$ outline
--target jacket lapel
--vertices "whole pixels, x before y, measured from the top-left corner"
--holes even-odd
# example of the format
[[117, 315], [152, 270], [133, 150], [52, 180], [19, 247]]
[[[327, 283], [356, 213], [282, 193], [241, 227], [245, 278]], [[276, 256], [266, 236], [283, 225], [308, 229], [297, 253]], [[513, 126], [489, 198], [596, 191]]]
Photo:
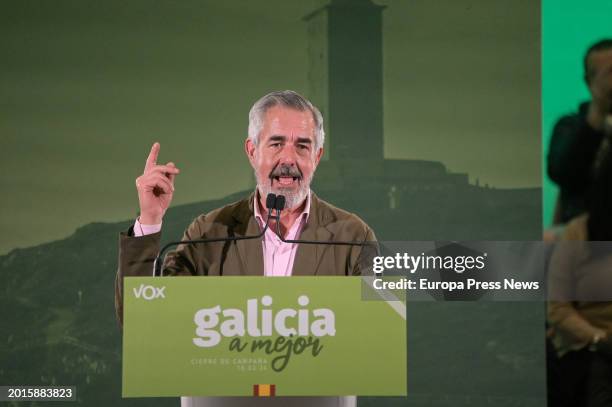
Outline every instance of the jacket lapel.
[[[310, 276], [315, 275], [320, 271], [322, 258], [329, 249], [330, 245], [299, 244], [293, 266], [292, 275], [297, 276]], [[331, 221], [328, 214], [321, 209], [318, 198], [312, 191], [310, 215], [298, 239], [311, 240], [330, 241], [334, 235], [325, 227]], [[264, 276], [263, 253], [261, 239], [237, 240], [236, 245], [244, 275], [259, 276]], [[234, 215], [236, 223], [235, 236], [241, 236], [255, 235], [261, 232], [254, 216], [253, 205], [254, 194], [251, 194], [246, 202], [241, 205]], [[325, 264], [324, 267], [333, 267], [333, 264]]]
[[[263, 255], [263, 251], [261, 239], [248, 239], [235, 242], [242, 267], [243, 274], [253, 276], [264, 276]], [[254, 194], [250, 194], [247, 203], [243, 204], [240, 208], [234, 215], [237, 224], [236, 231], [236, 236], [252, 236], [260, 233], [259, 225], [256, 222], [253, 210], [253, 202]]]
[[[329, 245], [307, 244], [299, 244], [293, 266], [292, 275], [310, 276], [315, 275], [319, 272], [322, 258], [330, 246]], [[298, 239], [303, 240], [311, 240], [330, 241], [333, 235], [325, 226], [329, 221], [326, 216], [321, 210], [318, 197], [311, 191], [311, 206], [308, 220], [301, 233]], [[334, 267], [330, 263], [327, 267]]]

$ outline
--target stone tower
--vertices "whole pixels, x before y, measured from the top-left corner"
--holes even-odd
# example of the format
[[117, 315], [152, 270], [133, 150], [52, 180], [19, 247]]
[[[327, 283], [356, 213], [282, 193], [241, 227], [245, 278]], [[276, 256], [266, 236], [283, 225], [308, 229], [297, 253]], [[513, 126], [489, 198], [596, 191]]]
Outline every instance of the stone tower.
[[330, 4], [311, 13], [303, 18], [308, 24], [309, 58], [309, 98], [321, 109], [326, 122], [326, 132], [328, 136], [326, 157], [336, 164], [361, 161], [383, 161], [383, 106], [382, 37], [382, 11], [384, 7], [373, 4], [370, 0], [332, 0]]

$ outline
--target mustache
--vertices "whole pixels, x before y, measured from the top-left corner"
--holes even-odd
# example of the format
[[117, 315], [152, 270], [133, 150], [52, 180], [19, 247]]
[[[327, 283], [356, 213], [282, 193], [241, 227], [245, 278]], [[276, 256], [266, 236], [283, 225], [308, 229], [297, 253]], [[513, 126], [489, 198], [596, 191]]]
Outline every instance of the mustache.
[[299, 179], [303, 178], [301, 171], [297, 167], [284, 164], [282, 164], [275, 167], [270, 173], [269, 177], [270, 179], [278, 177], [291, 177]]

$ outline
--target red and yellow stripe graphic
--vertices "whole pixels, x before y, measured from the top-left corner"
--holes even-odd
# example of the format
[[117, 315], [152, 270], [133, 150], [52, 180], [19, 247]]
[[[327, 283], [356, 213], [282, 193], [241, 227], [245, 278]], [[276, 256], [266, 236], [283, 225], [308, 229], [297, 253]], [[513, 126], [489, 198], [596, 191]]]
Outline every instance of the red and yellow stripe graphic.
[[253, 386], [253, 394], [254, 396], [263, 397], [268, 397], [275, 396], [275, 385], [273, 384], [256, 384], [254, 385]]

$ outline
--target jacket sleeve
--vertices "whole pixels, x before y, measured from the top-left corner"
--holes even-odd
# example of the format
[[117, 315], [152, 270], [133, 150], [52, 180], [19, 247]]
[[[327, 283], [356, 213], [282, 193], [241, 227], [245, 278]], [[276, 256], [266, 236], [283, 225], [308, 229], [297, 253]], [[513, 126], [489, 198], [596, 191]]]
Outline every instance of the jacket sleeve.
[[374, 273], [372, 269], [374, 257], [379, 254], [379, 247], [373, 230], [368, 226], [364, 224], [365, 228], [360, 240], [368, 245], [362, 246], [355, 246], [353, 250], [351, 250], [351, 264], [353, 264], [351, 275], [355, 276], [362, 275], [373, 275]]
[[[115, 303], [116, 317], [121, 327], [123, 323], [123, 277], [140, 276], [152, 276], [154, 261], [160, 250], [161, 232], [134, 238], [132, 227], [126, 232], [122, 232], [119, 238], [118, 261], [118, 268], [115, 281]], [[193, 245], [180, 244], [175, 251], [168, 252], [165, 257], [162, 272], [165, 276], [205, 274], [203, 270], [202, 263]], [[201, 238], [201, 223], [204, 218], [197, 218], [184, 233], [182, 240], [188, 240]]]

